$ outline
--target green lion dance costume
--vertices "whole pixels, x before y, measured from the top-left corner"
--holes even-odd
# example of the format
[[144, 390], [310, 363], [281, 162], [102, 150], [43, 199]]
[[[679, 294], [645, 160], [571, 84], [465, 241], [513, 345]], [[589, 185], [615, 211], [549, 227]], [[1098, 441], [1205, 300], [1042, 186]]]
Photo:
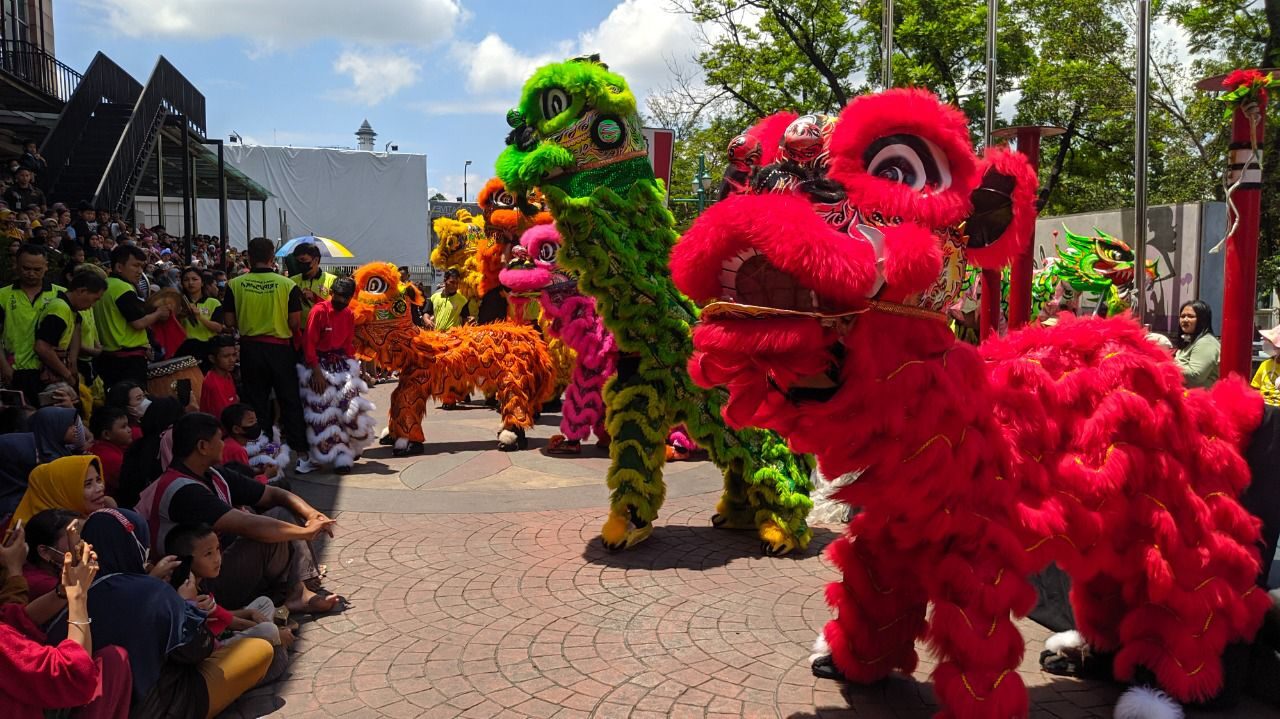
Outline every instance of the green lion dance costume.
[[610, 514], [601, 532], [608, 549], [627, 548], [649, 537], [666, 493], [662, 477], [669, 429], [683, 422], [693, 438], [725, 472], [725, 490], [712, 521], [715, 527], [757, 529], [766, 553], [777, 555], [806, 547], [812, 535], [805, 519], [813, 503], [809, 500], [811, 461], [789, 452], [783, 440], [772, 432], [753, 429], [734, 431], [727, 428], [719, 414], [726, 395], [720, 390], [703, 390], [692, 383], [686, 367], [692, 352], [690, 325], [698, 316], [696, 306], [676, 289], [670, 278], [668, 255], [677, 237], [661, 183], [653, 177], [633, 95], [625, 80], [592, 56], [539, 68], [523, 87], [519, 108], [508, 112], [508, 146], [497, 161], [497, 173], [510, 190], [522, 193], [539, 186], [564, 238], [558, 262], [579, 275], [581, 290], [596, 298], [605, 324], [614, 335], [620, 352], [617, 375], [604, 389], [612, 463], [607, 476], [612, 493]]

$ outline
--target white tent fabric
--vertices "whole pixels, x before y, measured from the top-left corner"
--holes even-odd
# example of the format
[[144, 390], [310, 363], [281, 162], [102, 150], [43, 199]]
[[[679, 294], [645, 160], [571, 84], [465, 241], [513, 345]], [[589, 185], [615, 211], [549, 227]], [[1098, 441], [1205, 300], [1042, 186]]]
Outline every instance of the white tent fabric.
[[[403, 264], [426, 264], [429, 248], [426, 155], [293, 147], [225, 145], [226, 161], [272, 192], [266, 204], [266, 229], [262, 228], [262, 206], [255, 201], [248, 204], [251, 235], [285, 240], [301, 235], [312, 234], [333, 238], [348, 247], [357, 257], [342, 263], [362, 264], [374, 260]], [[229, 238], [232, 246], [243, 248], [246, 243], [246, 204], [243, 198], [228, 197]], [[218, 234], [218, 209], [217, 200], [199, 200], [196, 217], [200, 234]], [[166, 198], [168, 214], [182, 201]]]

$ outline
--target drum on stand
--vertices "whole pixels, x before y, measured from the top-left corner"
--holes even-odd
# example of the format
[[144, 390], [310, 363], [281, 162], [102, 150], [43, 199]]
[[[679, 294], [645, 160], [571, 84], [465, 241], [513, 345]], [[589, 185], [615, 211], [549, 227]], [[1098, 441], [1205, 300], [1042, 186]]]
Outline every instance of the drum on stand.
[[197, 361], [191, 357], [177, 357], [172, 359], [148, 364], [147, 393], [153, 397], [178, 397], [179, 382], [185, 380], [190, 382], [191, 392], [190, 403], [199, 406], [203, 379]]

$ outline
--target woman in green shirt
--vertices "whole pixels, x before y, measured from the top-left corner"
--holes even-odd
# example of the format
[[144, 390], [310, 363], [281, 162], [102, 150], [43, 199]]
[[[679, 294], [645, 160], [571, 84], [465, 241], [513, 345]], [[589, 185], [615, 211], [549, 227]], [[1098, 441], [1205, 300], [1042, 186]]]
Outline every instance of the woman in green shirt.
[[187, 335], [187, 339], [173, 356], [191, 356], [201, 361], [203, 367], [208, 355], [207, 349], [209, 340], [223, 331], [221, 302], [206, 293], [202, 273], [198, 268], [188, 267], [181, 274], [181, 286], [185, 304], [184, 310], [180, 312], [181, 324]]
[[1193, 300], [1185, 303], [1180, 307], [1179, 320], [1180, 334], [1176, 343], [1175, 361], [1183, 373], [1184, 383], [1188, 388], [1208, 388], [1217, 381], [1219, 373], [1220, 345], [1218, 338], [1213, 334], [1211, 310], [1203, 301]]

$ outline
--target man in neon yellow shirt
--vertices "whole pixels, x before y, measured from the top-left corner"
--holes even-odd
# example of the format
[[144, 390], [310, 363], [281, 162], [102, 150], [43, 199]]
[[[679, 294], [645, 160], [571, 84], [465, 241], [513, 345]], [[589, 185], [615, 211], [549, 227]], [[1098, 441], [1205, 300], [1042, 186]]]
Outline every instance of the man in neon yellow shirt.
[[145, 267], [146, 253], [135, 245], [120, 244], [111, 253], [112, 274], [108, 277], [105, 297], [93, 306], [95, 323], [104, 349], [98, 359], [98, 370], [107, 389], [121, 381], [131, 381], [146, 387], [149, 344], [147, 328], [170, 317], [168, 306], [160, 306], [148, 314], [143, 299], [137, 293], [137, 286]]
[[460, 279], [460, 272], [455, 268], [450, 268], [444, 272], [444, 284], [442, 289], [431, 295], [430, 300], [424, 308], [425, 313], [432, 318], [434, 329], [442, 332], [467, 322], [470, 318], [469, 300], [457, 292]]
[[37, 406], [38, 394], [45, 388], [41, 378], [41, 363], [35, 352], [35, 331], [37, 318], [62, 288], [52, 284], [46, 278], [48, 263], [44, 248], [31, 244], [21, 246], [16, 256], [17, 278], [13, 283], [0, 288], [0, 338], [4, 348], [0, 355], [0, 377], [5, 385], [22, 392], [28, 405]]
[[307, 456], [309, 447], [299, 389], [296, 346], [301, 332], [302, 292], [294, 282], [275, 271], [274, 244], [269, 238], [258, 237], [251, 240], [247, 249], [252, 271], [229, 280], [223, 302], [224, 324], [237, 329], [240, 335], [240, 364], [245, 398], [266, 427], [273, 426], [274, 408], [270, 398], [273, 391], [280, 407], [279, 424], [286, 442], [299, 456], [294, 473], [307, 474], [316, 469]]
[[38, 318], [35, 330], [35, 351], [43, 366], [47, 380], [65, 382], [78, 390], [80, 385], [78, 373], [78, 361], [82, 336], [81, 330], [82, 312], [91, 308], [103, 295], [107, 287], [107, 281], [93, 271], [84, 270], [76, 273], [72, 278], [65, 292], [60, 292], [45, 308]]
[[331, 287], [337, 276], [322, 269], [320, 265], [321, 254], [315, 244], [303, 242], [296, 246], [293, 253], [293, 258], [300, 268], [300, 272], [290, 277], [302, 292], [302, 328], [306, 327], [311, 308], [316, 304], [329, 298], [331, 294]]

